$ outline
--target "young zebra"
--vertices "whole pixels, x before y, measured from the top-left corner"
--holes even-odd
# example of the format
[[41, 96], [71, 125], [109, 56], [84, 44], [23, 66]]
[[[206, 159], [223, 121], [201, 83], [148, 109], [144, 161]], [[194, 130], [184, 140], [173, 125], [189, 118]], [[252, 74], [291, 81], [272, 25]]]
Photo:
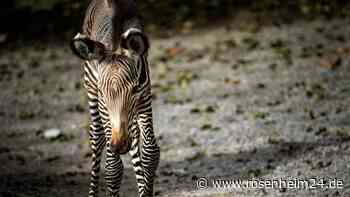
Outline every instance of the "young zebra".
[[[91, 118], [90, 131], [90, 140], [92, 152], [92, 164], [89, 197], [97, 197], [101, 155], [106, 145], [106, 153], [105, 178], [108, 192], [108, 196], [118, 197], [123, 173], [123, 166], [120, 155], [129, 152], [131, 155], [140, 197], [153, 197], [153, 186], [155, 174], [158, 165], [160, 152], [153, 132], [151, 98], [151, 88], [147, 56], [149, 45], [148, 40], [144, 33], [139, 17], [134, 14], [136, 7], [132, 0], [92, 0], [86, 14], [83, 29], [84, 34], [77, 34], [70, 45], [76, 55], [84, 60], [84, 82], [88, 97]], [[129, 8], [125, 11], [119, 10]]]

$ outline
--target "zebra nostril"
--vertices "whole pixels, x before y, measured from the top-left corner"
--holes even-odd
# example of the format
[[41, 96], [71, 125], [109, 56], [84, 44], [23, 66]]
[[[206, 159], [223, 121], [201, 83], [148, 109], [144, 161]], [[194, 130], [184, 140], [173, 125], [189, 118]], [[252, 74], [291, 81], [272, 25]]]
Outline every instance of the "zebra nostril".
[[112, 144], [112, 151], [115, 153], [122, 155], [123, 154], [127, 154], [125, 153], [129, 152], [131, 145], [128, 141], [129, 140], [125, 140], [117, 144]]

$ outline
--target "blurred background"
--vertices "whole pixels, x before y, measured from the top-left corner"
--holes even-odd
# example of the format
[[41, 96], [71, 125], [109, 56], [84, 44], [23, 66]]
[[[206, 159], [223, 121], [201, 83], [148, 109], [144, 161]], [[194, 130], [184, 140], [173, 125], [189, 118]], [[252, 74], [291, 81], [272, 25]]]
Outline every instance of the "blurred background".
[[[258, 1], [250, 0], [195, 0], [191, 1], [181, 0], [175, 1], [171, 0], [167, 0], [159, 2], [152, 0], [145, 0], [138, 2], [139, 8], [146, 22], [147, 28], [151, 31], [162, 35], [166, 35], [180, 31], [184, 28], [193, 27], [204, 27], [207, 25], [214, 25], [213, 21], [222, 20], [235, 16], [239, 10], [251, 11], [260, 15], [277, 12], [283, 12], [282, 19], [290, 21], [298, 17], [306, 18], [310, 19], [315, 17], [322, 16], [327, 18], [338, 17], [345, 17], [349, 16], [349, 6], [346, 0], [297, 0], [293, 1], [273, 0], [262, 0]], [[43, 38], [42, 35], [60, 36], [64, 35], [70, 37], [71, 33], [80, 30], [84, 14], [89, 1], [87, 0], [53, 0], [49, 1], [43, 0], [14, 0], [4, 2], [1, 7], [0, 17], [4, 19], [0, 28], [0, 33], [2, 33], [2, 42], [20, 39], [28, 39]]]
[[[137, 0], [140, 11], [144, 18], [151, 45], [149, 56], [152, 85], [154, 128], [161, 150], [161, 157], [155, 189], [155, 195], [165, 197], [233, 197], [277, 197], [291, 196], [310, 197], [323, 197], [350, 196], [350, 42], [350, 0], [177, 0]], [[88, 0], [11, 0], [1, 2], [0, 19], [0, 197], [58, 197], [87, 196], [89, 183], [91, 154], [88, 137], [89, 118], [86, 93], [82, 83], [82, 62], [71, 53], [68, 42], [80, 30]], [[200, 177], [248, 180], [255, 179], [295, 179], [308, 180], [316, 177], [317, 189], [298, 188], [294, 189], [284, 187], [238, 190], [232, 188], [219, 190], [210, 183], [209, 188], [204, 190], [196, 187], [196, 182]], [[125, 197], [137, 196], [135, 177], [128, 156], [122, 156], [125, 168], [121, 194]], [[101, 174], [101, 196], [106, 188]], [[334, 182], [341, 183], [334, 188]]]

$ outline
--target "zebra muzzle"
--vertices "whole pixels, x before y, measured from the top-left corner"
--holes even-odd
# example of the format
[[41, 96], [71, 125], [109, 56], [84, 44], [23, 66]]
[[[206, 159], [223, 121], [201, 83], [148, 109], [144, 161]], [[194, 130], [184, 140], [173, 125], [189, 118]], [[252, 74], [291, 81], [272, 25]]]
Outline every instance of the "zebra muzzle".
[[128, 131], [115, 128], [112, 128], [111, 145], [112, 150], [114, 153], [121, 154], [125, 154], [129, 151], [131, 147], [131, 143], [127, 134], [127, 132]]

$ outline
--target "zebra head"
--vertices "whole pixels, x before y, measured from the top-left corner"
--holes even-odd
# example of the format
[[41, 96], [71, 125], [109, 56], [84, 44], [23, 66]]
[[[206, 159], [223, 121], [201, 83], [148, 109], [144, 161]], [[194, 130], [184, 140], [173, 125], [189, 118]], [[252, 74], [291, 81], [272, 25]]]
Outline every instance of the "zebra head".
[[148, 69], [145, 59], [148, 48], [147, 38], [142, 33], [132, 31], [122, 35], [122, 47], [128, 51], [128, 55], [118, 54], [107, 49], [103, 43], [92, 40], [79, 33], [73, 40], [70, 47], [77, 56], [86, 61], [87, 65], [95, 67], [97, 74], [97, 84], [99, 91], [99, 99], [102, 98], [104, 105], [104, 109], [100, 110], [101, 115], [106, 114], [110, 123], [111, 129], [111, 141], [112, 149], [115, 153], [124, 154], [128, 152], [131, 148], [132, 134], [133, 126], [136, 120], [137, 115], [137, 107], [141, 96], [144, 90], [143, 85], [148, 79]]

